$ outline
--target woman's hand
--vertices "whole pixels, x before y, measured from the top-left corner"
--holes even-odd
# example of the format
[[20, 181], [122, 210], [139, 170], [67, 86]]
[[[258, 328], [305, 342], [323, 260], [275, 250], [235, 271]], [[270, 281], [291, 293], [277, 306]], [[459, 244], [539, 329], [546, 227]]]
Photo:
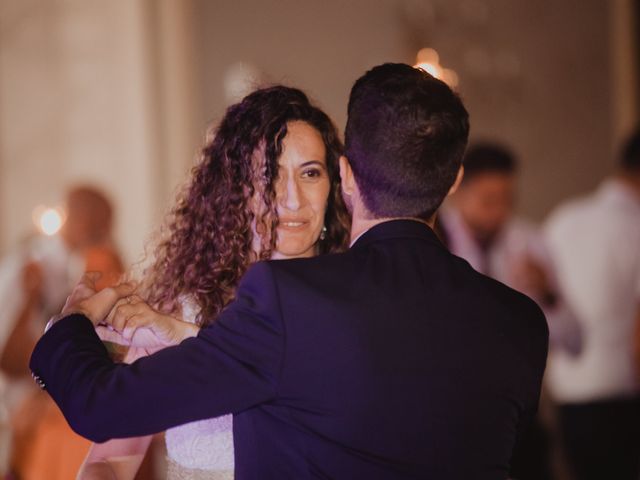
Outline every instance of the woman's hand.
[[99, 332], [102, 339], [137, 347], [149, 348], [176, 345], [185, 339], [197, 335], [199, 328], [195, 325], [156, 311], [137, 295], [132, 295], [119, 300], [106, 318], [105, 322], [123, 341], [119, 341], [103, 330]]

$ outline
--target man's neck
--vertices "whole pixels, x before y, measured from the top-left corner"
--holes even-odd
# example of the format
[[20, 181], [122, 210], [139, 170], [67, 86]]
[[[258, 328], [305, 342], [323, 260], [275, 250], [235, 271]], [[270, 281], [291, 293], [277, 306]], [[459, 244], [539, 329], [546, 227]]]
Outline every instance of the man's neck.
[[396, 220], [411, 220], [423, 223], [433, 229], [435, 222], [435, 216], [428, 220], [410, 217], [390, 217], [370, 219], [357, 216], [359, 215], [354, 215], [352, 222], [350, 243], [351, 245], [361, 236], [369, 230], [379, 224]]

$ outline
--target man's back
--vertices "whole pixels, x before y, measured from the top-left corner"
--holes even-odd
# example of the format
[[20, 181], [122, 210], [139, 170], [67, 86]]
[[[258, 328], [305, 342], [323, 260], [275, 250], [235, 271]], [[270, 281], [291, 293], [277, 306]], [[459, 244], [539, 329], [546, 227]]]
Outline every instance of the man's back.
[[346, 254], [258, 264], [245, 275], [234, 301], [211, 326], [201, 329], [198, 336], [127, 365], [113, 365], [95, 333], [93, 323], [82, 315], [71, 315], [56, 323], [35, 347], [30, 366], [39, 384], [48, 390], [76, 432], [96, 442], [157, 432], [190, 421], [234, 413], [236, 480], [332, 478], [336, 479], [457, 478], [504, 479], [518, 432], [536, 407], [547, 351], [547, 329], [543, 314], [530, 299], [472, 270], [465, 261], [448, 253], [429, 228], [420, 222], [401, 220], [382, 223], [367, 231]]
[[275, 401], [235, 415], [237, 478], [479, 478], [504, 479], [518, 430], [536, 408], [547, 349], [547, 327], [542, 313], [530, 299], [473, 271], [465, 261], [448, 253], [428, 227], [415, 221], [392, 221], [376, 226], [359, 239], [349, 252], [339, 255], [270, 263], [277, 291], [285, 339], [284, 352]]

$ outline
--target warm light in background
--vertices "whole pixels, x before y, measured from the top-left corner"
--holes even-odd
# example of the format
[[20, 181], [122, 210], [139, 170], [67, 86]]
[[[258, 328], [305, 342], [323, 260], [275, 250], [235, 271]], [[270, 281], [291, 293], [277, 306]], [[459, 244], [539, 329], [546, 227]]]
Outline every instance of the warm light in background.
[[36, 226], [42, 233], [48, 236], [52, 236], [58, 233], [64, 222], [64, 216], [62, 210], [58, 208], [54, 208], [39, 206], [34, 209], [33, 215], [33, 219]]
[[249, 63], [245, 62], [237, 62], [228, 67], [224, 73], [223, 82], [225, 96], [227, 103], [232, 103], [239, 102], [243, 98], [261, 85], [265, 84], [266, 80], [263, 73], [256, 67]]
[[448, 84], [451, 88], [455, 88], [458, 86], [459, 80], [457, 73], [453, 70], [443, 67], [440, 63], [439, 55], [436, 50], [429, 48], [423, 48], [418, 52], [415, 67], [423, 70]]

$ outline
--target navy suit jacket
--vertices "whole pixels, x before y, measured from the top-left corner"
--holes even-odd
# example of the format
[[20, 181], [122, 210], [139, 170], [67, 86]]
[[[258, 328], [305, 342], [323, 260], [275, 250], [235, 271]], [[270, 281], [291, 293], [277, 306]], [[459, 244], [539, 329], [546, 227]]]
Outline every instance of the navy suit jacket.
[[198, 336], [128, 365], [112, 363], [89, 320], [77, 314], [58, 321], [40, 340], [31, 358], [31, 369], [52, 396], [76, 432], [94, 441], [154, 433], [186, 422], [233, 413], [237, 479], [506, 479], [512, 452], [519, 431], [537, 407], [547, 350], [548, 330], [542, 311], [527, 297], [474, 271], [465, 261], [449, 253], [426, 225], [414, 221], [394, 220], [372, 227], [347, 253], [304, 259], [258, 263], [248, 271], [237, 291], [237, 297], [210, 327], [202, 329]]

